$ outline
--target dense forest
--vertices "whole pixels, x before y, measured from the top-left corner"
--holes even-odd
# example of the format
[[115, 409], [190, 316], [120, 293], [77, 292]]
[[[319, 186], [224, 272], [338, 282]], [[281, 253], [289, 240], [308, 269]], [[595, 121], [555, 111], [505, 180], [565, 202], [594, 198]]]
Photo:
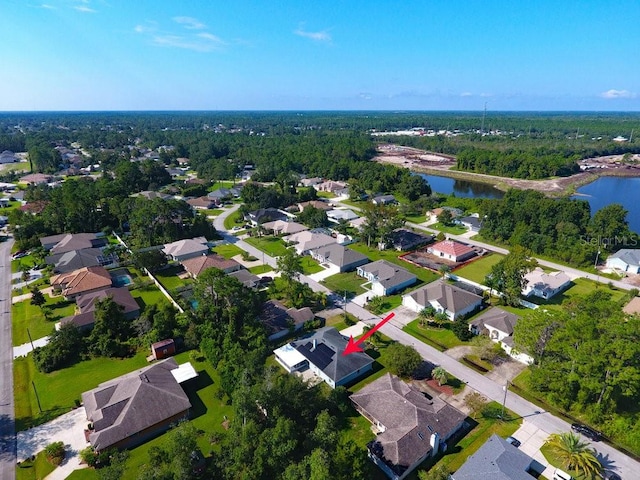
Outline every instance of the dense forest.
[[[77, 142], [94, 155], [109, 149], [130, 157], [134, 153], [128, 146], [151, 148], [170, 145], [176, 148], [166, 152], [163, 160], [169, 162], [176, 157], [190, 157], [200, 174], [212, 179], [229, 178], [245, 163], [258, 166], [260, 179], [271, 180], [280, 172], [294, 171], [340, 179], [357, 178], [369, 168], [355, 167], [375, 154], [376, 141], [389, 141], [442, 153], [458, 155], [458, 169], [519, 178], [540, 178], [569, 175], [577, 171], [576, 160], [594, 156], [640, 152], [640, 144], [632, 131], [640, 132], [640, 115], [632, 113], [618, 114], [502, 112], [488, 114], [485, 119], [481, 112], [183, 112], [111, 113], [32, 113], [0, 114], [0, 150], [29, 151], [39, 171], [53, 170], [58, 159], [52, 149], [55, 144]], [[450, 133], [430, 136], [391, 136], [371, 137], [370, 132], [400, 130], [412, 128]], [[629, 142], [612, 142], [613, 137], [624, 135]]]

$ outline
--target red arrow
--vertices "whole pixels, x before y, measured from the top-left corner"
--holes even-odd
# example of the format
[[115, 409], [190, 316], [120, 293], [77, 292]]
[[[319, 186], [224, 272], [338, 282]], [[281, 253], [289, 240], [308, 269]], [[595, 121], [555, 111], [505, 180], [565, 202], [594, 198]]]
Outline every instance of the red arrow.
[[342, 354], [344, 356], [357, 352], [362, 352], [363, 350], [359, 345], [363, 343], [387, 322], [396, 315], [392, 312], [380, 322], [372, 328], [356, 341], [355, 342], [352, 336], [351, 336]]

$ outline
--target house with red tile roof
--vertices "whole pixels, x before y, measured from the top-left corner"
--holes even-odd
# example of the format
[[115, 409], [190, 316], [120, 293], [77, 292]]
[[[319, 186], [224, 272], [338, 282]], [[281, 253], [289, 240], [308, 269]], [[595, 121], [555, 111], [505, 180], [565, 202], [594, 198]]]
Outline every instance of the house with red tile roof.
[[476, 255], [475, 251], [467, 245], [461, 243], [453, 240], [445, 240], [440, 242], [439, 242], [428, 248], [427, 252], [437, 257], [454, 262], [460, 262], [468, 259]]
[[76, 270], [51, 277], [50, 282], [53, 290], [59, 292], [67, 299], [73, 299], [80, 295], [106, 289], [112, 286], [112, 279], [108, 271], [103, 266], [96, 266], [94, 267], [87, 267]]

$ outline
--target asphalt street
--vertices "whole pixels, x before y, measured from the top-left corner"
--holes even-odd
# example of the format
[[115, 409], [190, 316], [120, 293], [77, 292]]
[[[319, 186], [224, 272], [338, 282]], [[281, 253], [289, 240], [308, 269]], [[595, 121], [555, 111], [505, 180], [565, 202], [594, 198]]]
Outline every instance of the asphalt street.
[[0, 480], [15, 480], [16, 458], [15, 418], [13, 389], [13, 372], [12, 367], [13, 357], [11, 311], [11, 250], [13, 243], [13, 238], [0, 243]]

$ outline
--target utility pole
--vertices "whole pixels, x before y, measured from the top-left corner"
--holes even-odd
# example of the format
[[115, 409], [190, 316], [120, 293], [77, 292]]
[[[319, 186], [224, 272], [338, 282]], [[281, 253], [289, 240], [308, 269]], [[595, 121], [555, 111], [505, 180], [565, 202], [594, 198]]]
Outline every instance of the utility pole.
[[485, 101], [484, 106], [484, 108], [482, 120], [481, 129], [481, 136], [484, 132], [484, 126], [485, 122], [486, 112], [487, 103]]
[[36, 388], [34, 381], [31, 381], [37, 401], [40, 413], [44, 413], [43, 412], [38, 394]]
[[30, 332], [28, 328], [26, 328], [29, 339], [31, 345], [32, 351], [35, 350], [35, 349], [32, 338], [30, 334]]
[[505, 409], [507, 394], [509, 382], [507, 379], [505, 386], [503, 388], [504, 392], [504, 396], [503, 401], [501, 415], [501, 419], [504, 420]]

